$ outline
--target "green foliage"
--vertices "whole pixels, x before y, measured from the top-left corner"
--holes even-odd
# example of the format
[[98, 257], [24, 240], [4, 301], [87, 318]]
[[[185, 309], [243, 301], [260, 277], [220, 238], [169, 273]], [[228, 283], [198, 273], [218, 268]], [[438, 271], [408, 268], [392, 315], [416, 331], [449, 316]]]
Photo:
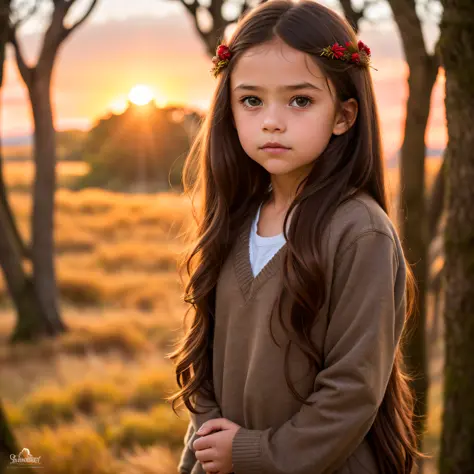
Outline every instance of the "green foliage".
[[81, 149], [87, 136], [87, 132], [84, 131], [71, 129], [72, 130], [58, 131], [56, 134], [56, 142], [57, 156], [59, 160], [63, 160], [72, 161], [81, 160]]
[[127, 190], [132, 188], [149, 191], [166, 190], [170, 183], [174, 188], [180, 186], [181, 172], [198, 118], [196, 114], [184, 114], [183, 110], [174, 107], [162, 108], [156, 107], [152, 102], [144, 106], [131, 105], [123, 114], [110, 116], [101, 120], [91, 129], [83, 145], [83, 157], [90, 167], [90, 172], [77, 183], [77, 187], [95, 186], [115, 190]]

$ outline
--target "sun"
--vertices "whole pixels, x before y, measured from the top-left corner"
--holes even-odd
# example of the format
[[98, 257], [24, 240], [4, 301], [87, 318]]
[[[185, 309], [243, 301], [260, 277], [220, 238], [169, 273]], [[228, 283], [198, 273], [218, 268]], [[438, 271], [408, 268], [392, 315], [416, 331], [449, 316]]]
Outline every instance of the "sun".
[[145, 105], [149, 103], [155, 99], [155, 95], [152, 89], [148, 86], [140, 84], [133, 87], [130, 91], [128, 97], [131, 102], [136, 105], [140, 106]]

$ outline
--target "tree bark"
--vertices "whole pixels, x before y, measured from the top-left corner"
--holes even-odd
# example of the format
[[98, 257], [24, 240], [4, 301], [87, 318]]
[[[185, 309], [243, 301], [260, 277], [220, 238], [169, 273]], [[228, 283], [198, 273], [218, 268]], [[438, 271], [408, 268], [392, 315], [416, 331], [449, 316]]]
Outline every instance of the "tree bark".
[[419, 60], [419, 64], [410, 66], [410, 76], [408, 82], [409, 94], [406, 111], [405, 134], [401, 150], [400, 171], [400, 229], [404, 244], [405, 255], [412, 266], [418, 288], [415, 315], [409, 322], [409, 337], [405, 352], [405, 360], [408, 372], [415, 376], [412, 385], [416, 395], [415, 411], [416, 429], [419, 434], [423, 433], [426, 413], [428, 382], [425, 339], [426, 323], [427, 250], [429, 242], [427, 227], [425, 200], [425, 134], [430, 107], [431, 94], [437, 73], [437, 66], [434, 60], [428, 60], [424, 63]]
[[[31, 255], [19, 233], [7, 196], [6, 188], [3, 177], [3, 162], [0, 149], [0, 263], [9, 293], [12, 298], [17, 314], [17, 324], [12, 336], [11, 340], [30, 340], [43, 335], [50, 335], [54, 333], [53, 329], [47, 320], [41, 308], [32, 282], [25, 272], [23, 266], [23, 258]], [[5, 47], [8, 37], [8, 25], [10, 0], [0, 3], [0, 29], [1, 33], [0, 38], [0, 88], [3, 82], [3, 76], [5, 53]]]
[[[206, 7], [201, 6], [198, 0], [193, 0], [191, 3], [184, 0], [180, 0], [182, 4], [190, 14], [193, 20], [196, 31], [198, 33], [204, 44], [208, 53], [211, 57], [215, 55], [217, 46], [224, 38], [225, 31], [228, 25], [233, 23], [247, 11], [250, 7], [248, 0], [243, 1], [237, 18], [230, 20], [225, 19], [222, 14], [222, 9], [225, 2], [224, 0], [212, 0], [207, 10], [212, 20], [212, 27], [207, 31], [203, 30], [198, 20], [198, 9]], [[267, 0], [260, 0], [259, 3], [265, 2]]]
[[42, 312], [42, 309], [37, 298], [32, 281], [25, 273], [22, 264], [22, 256], [18, 248], [15, 244], [15, 238], [13, 230], [9, 224], [4, 208], [0, 204], [0, 265], [2, 269], [9, 292], [13, 300], [17, 313], [17, 323], [11, 339], [12, 341], [23, 340], [32, 340], [38, 337], [46, 335], [52, 335], [54, 332], [52, 327], [48, 324], [48, 320]]
[[[15, 245], [19, 247], [25, 257], [29, 257], [29, 251], [24, 244], [17, 227], [8, 199], [3, 173], [2, 141], [0, 136], [0, 206], [2, 206], [7, 219], [2, 224], [9, 226], [13, 231], [15, 239]], [[0, 91], [3, 84], [6, 45], [8, 41], [9, 29], [9, 17], [11, 0], [1, 0], [0, 3]], [[1, 106], [1, 96], [0, 98], [0, 108]]]
[[443, 430], [441, 439], [440, 474], [474, 473], [474, 359], [472, 355], [472, 346], [474, 339], [474, 157], [474, 132], [469, 125], [474, 113], [474, 3], [470, 0], [443, 0], [444, 11], [441, 27], [441, 52], [446, 74], [446, 96], [445, 100], [448, 129], [448, 150], [446, 167], [447, 209], [447, 220], [445, 232], [446, 273], [445, 334], [446, 353], [445, 366]]
[[445, 174], [446, 152], [445, 150], [442, 163], [434, 181], [429, 203], [428, 216], [428, 230], [430, 239], [433, 239], [437, 235], [439, 223], [444, 210], [445, 192]]
[[417, 15], [414, 0], [388, 0], [401, 35], [405, 56], [409, 67], [408, 90], [404, 135], [400, 159], [399, 223], [405, 254], [413, 269], [418, 288], [415, 315], [410, 319], [409, 336], [405, 351], [405, 362], [409, 373], [415, 377], [412, 386], [416, 395], [415, 410], [415, 426], [421, 440], [426, 416], [428, 382], [425, 339], [426, 317], [426, 304], [427, 256], [428, 238], [425, 199], [425, 133], [430, 109], [431, 95], [437, 75], [439, 64], [437, 57], [428, 54], [424, 42], [420, 21]]
[[[17, 66], [28, 91], [34, 123], [34, 150], [35, 174], [33, 191], [32, 236], [31, 258], [33, 269], [33, 279], [19, 278], [8, 283], [13, 300], [26, 309], [18, 312], [19, 316], [12, 340], [32, 340], [45, 335], [53, 336], [64, 332], [67, 328], [61, 318], [58, 305], [59, 297], [54, 260], [54, 201], [56, 186], [56, 151], [54, 123], [51, 102], [51, 82], [54, 65], [59, 49], [68, 36], [85, 21], [97, 4], [98, 0], [92, 0], [87, 11], [70, 28], [64, 25], [65, 17], [77, 0], [55, 0], [51, 21], [45, 33], [37, 64], [33, 67], [28, 66], [24, 59], [17, 36], [17, 25], [12, 25], [9, 29], [9, 40], [15, 51]], [[8, 275], [20, 273], [12, 266], [20, 259], [12, 257], [9, 261]]]
[[[3, 409], [1, 402], [0, 403], [0, 471], [1, 473], [5, 472], [7, 467], [10, 463], [10, 455], [14, 454], [18, 455], [19, 451], [17, 443], [13, 434], [8, 424], [5, 413]], [[30, 470], [26, 471], [30, 473]]]
[[35, 80], [29, 85], [29, 94], [35, 127], [34, 138], [34, 148], [35, 174], [33, 194], [32, 237], [33, 282], [41, 306], [47, 319], [47, 325], [54, 335], [67, 330], [60, 316], [57, 303], [59, 299], [54, 261], [54, 242], [53, 238], [54, 220], [54, 200], [56, 185], [56, 155], [55, 134], [50, 97], [50, 89], [52, 65], [52, 61], [36, 68]]

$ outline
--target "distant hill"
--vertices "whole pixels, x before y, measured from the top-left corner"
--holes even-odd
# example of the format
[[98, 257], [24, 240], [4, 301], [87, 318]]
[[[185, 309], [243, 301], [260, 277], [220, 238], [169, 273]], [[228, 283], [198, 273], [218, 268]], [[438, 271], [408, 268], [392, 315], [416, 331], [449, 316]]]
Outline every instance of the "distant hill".
[[[23, 135], [9, 136], [2, 138], [2, 143], [5, 148], [23, 146], [31, 146], [33, 143], [33, 135]], [[400, 150], [388, 156], [386, 162], [389, 169], [397, 168], [399, 163]], [[437, 148], [428, 148], [426, 152], [426, 156], [428, 159], [433, 157], [437, 158], [443, 155], [445, 149]], [[73, 138], [83, 138], [86, 132], [74, 131], [57, 132], [61, 135], [64, 135], [63, 139], [66, 141], [70, 133]], [[9, 154], [4, 150], [6, 156]]]
[[[81, 161], [80, 148], [87, 135], [87, 132], [79, 130], [72, 129], [58, 131], [56, 135], [57, 155], [58, 160]], [[3, 150], [3, 158], [7, 161], [11, 160], [18, 161], [31, 160], [32, 155], [33, 135], [26, 135], [7, 136], [2, 140]]]
[[10, 146], [31, 146], [33, 143], [33, 136], [28, 134], [24, 135], [19, 135], [2, 137], [1, 143], [2, 141], [3, 146], [7, 147]]

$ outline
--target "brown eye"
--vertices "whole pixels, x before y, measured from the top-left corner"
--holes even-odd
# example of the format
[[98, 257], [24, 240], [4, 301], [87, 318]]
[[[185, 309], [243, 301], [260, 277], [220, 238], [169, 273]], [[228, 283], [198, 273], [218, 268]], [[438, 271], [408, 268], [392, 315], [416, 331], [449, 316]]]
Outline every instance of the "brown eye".
[[300, 108], [305, 108], [307, 107], [313, 102], [311, 98], [304, 96], [297, 96], [299, 97], [295, 97], [292, 102], [296, 102], [299, 109]]
[[[249, 107], [255, 107], [259, 105], [260, 99], [254, 96], [249, 96], [241, 99], [240, 102], [244, 104], [244, 106]], [[245, 102], [249, 101], [248, 102], [248, 103]]]

